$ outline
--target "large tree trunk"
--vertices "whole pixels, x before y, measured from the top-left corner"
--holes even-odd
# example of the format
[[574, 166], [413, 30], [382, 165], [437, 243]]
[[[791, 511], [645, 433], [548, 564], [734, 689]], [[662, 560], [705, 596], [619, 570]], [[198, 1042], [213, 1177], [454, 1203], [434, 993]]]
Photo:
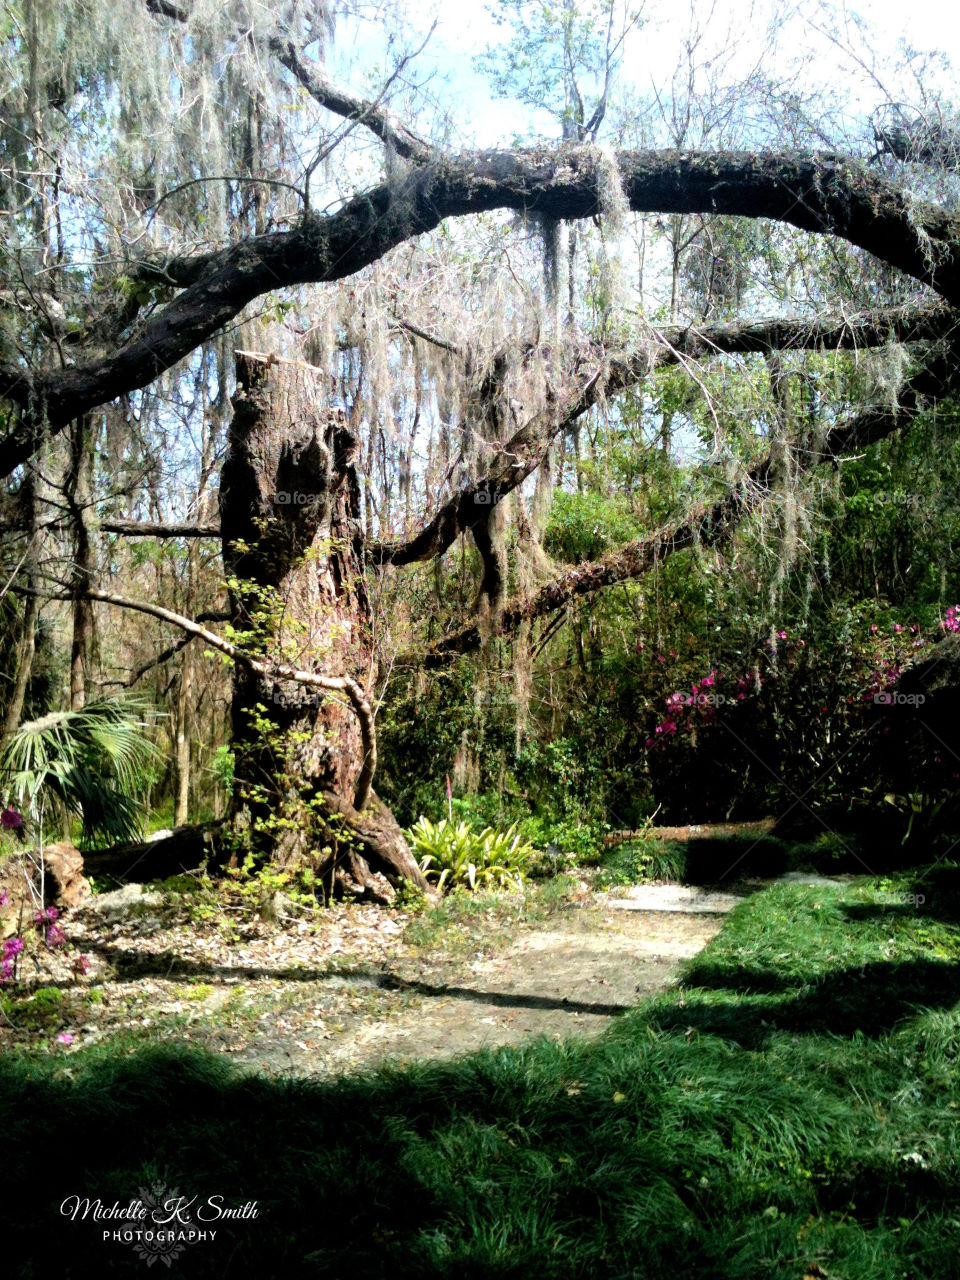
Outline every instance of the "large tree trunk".
[[[342, 411], [321, 408], [322, 377], [310, 366], [242, 353], [237, 359], [237, 390], [221, 484], [221, 529], [236, 640], [257, 657], [323, 675], [350, 676], [368, 691], [375, 676], [370, 605], [364, 574], [359, 485], [353, 463], [356, 442]], [[238, 664], [233, 678], [232, 725], [236, 759], [232, 820], [242, 851], [285, 869], [307, 865], [329, 886], [336, 875], [365, 889], [372, 888], [371, 868], [396, 883], [405, 878], [422, 885], [422, 877], [394, 817], [369, 789], [372, 749], [353, 706], [308, 686], [267, 678]]]

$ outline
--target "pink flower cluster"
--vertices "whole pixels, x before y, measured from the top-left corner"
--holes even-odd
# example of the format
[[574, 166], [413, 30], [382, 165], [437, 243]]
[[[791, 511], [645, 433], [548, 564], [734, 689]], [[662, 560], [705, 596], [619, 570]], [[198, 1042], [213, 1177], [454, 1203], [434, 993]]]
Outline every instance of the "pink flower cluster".
[[960, 632], [960, 605], [956, 605], [948, 608], [946, 614], [946, 619], [940, 623], [940, 628], [950, 633]]
[[2, 959], [0, 959], [0, 981], [11, 981], [15, 975], [17, 961], [16, 957], [24, 950], [24, 944], [22, 939], [18, 937], [12, 937], [5, 940], [2, 947]]
[[[698, 725], [708, 723], [716, 717], [716, 705], [725, 702], [745, 702], [751, 692], [758, 692], [764, 683], [759, 669], [739, 677], [731, 694], [725, 698], [718, 693], [707, 693], [724, 679], [715, 668], [693, 684], [690, 693], [674, 692], [665, 699], [667, 714], [644, 743], [647, 750], [683, 731], [692, 733]], [[877, 694], [886, 692], [896, 685], [911, 658], [911, 650], [922, 649], [927, 642], [918, 625], [910, 625], [908, 631], [901, 623], [893, 623], [891, 635], [883, 636], [877, 624], [871, 624], [868, 663], [869, 688], [858, 696], [854, 693], [845, 699], [846, 703], [873, 703]], [[780, 666], [795, 667], [807, 643], [802, 639], [790, 639], [787, 630], [775, 629], [766, 643], [774, 679]], [[946, 620], [940, 624], [944, 630], [960, 632], [960, 604], [947, 610]], [[821, 714], [830, 709], [822, 705]], [[848, 642], [846, 648], [849, 652], [853, 646]]]
[[[701, 721], [708, 721], [714, 718], [716, 713], [712, 703], [715, 699], [703, 692], [716, 686], [723, 677], [716, 669], [712, 669], [708, 674], [692, 685], [690, 693], [678, 691], [668, 696], [664, 701], [669, 713], [654, 730], [655, 736], [646, 739], [645, 747], [648, 749], [656, 743], [658, 735], [661, 740], [678, 732], [678, 728], [690, 731], [694, 728], [694, 722], [688, 713], [691, 708], [699, 709]], [[682, 722], [679, 726], [675, 717], [679, 717]]]
[[62, 945], [66, 941], [62, 926], [58, 923], [59, 915], [57, 908], [51, 906], [35, 913], [35, 918], [44, 936], [45, 945], [50, 949]]

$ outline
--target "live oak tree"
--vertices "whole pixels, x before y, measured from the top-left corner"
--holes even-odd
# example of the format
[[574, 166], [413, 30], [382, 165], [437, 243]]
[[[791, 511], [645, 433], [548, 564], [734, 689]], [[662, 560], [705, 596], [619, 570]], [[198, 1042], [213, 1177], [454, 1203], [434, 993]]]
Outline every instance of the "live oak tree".
[[[945, 132], [918, 115], [851, 150], [607, 148], [595, 141], [612, 90], [607, 80], [588, 117], [568, 76], [562, 142], [494, 150], [456, 150], [393, 112], [407, 58], [378, 90], [358, 93], [334, 81], [322, 60], [332, 17], [322, 5], [214, 6], [131, 0], [112, 8], [29, 0], [10, 10], [3, 41], [7, 109], [0, 138], [3, 248], [0, 472], [6, 479], [2, 520], [13, 587], [25, 602], [7, 723], [20, 713], [39, 598], [71, 601], [72, 701], [81, 704], [93, 640], [93, 602], [154, 616], [226, 655], [233, 665], [231, 717], [237, 758], [233, 827], [263, 857], [338, 861], [362, 887], [373, 869], [396, 880], [420, 877], [397, 825], [374, 791], [377, 691], [398, 647], [380, 634], [375, 596], [387, 573], [441, 560], [462, 537], [471, 539], [481, 566], [471, 616], [402, 655], [426, 671], [500, 638], [546, 626], [575, 600], [647, 573], [671, 554], [699, 545], [724, 546], [773, 493], [897, 430], [925, 405], [954, 393], [955, 310], [960, 300], [960, 228]], [[728, 472], [725, 493], [593, 562], [553, 570], [539, 551], [531, 479], [548, 495], [555, 455], [585, 422], [676, 366], [703, 392], [709, 366], [735, 372], [738, 357], [767, 357], [770, 431], [756, 431], [751, 456]], [[540, 287], [531, 227], [607, 227], [633, 215], [688, 217], [730, 261], [738, 225], [823, 237], [875, 271], [874, 306], [851, 313], [841, 293], [807, 313], [659, 325], [644, 318], [599, 326], [557, 325]], [[110, 588], [103, 544], [115, 559], [130, 539], [220, 540], [228, 593], [203, 618]], [[792, 353], [879, 350], [874, 397], [851, 407], [839, 395], [813, 431], [792, 414]], [[208, 495], [171, 519], [150, 481], [171, 440], [171, 403], [184, 405], [191, 385], [200, 420], [223, 430], [204, 441], [198, 488]], [[115, 455], [116, 492], [95, 494], [90, 470], [96, 449]], [[745, 296], [742, 284], [701, 290], [731, 307]], [[506, 519], [517, 529], [516, 564], [509, 560], [502, 535]], [[57, 555], [37, 555], [43, 533], [59, 538]], [[723, 410], [705, 395], [720, 444]], [[210, 498], [219, 467], [219, 513]]]

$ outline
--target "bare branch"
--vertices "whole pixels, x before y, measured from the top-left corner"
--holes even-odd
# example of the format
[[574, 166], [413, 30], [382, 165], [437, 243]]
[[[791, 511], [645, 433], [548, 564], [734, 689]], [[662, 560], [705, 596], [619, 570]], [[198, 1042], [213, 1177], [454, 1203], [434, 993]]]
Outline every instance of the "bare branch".
[[216, 523], [175, 523], [140, 521], [125, 519], [111, 519], [100, 521], [99, 528], [102, 532], [111, 533], [126, 537], [189, 538], [220, 538], [220, 526]]
[[328, 79], [320, 68], [309, 65], [303, 61], [301, 53], [289, 39], [275, 37], [268, 40], [269, 48], [283, 65], [318, 104], [349, 121], [363, 125], [378, 137], [399, 156], [418, 163], [425, 163], [435, 155], [434, 148], [401, 123], [393, 120], [380, 100], [374, 101], [362, 98]]
[[80, 592], [64, 592], [51, 595], [14, 584], [8, 589], [17, 594], [42, 595], [47, 599], [70, 600], [80, 598], [147, 614], [170, 624], [205, 643], [265, 679], [285, 680], [345, 695], [360, 722], [364, 759], [356, 787], [354, 808], [361, 811], [369, 798], [377, 759], [375, 724], [373, 710], [360, 684], [350, 676], [331, 677], [296, 668], [288, 664], [262, 662], [201, 624], [156, 604], [93, 589]]

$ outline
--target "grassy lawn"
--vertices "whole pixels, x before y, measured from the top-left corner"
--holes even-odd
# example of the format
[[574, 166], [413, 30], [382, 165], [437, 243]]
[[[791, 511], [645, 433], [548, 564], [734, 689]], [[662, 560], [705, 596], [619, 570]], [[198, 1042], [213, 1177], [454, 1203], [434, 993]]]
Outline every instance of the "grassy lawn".
[[61, 1060], [11, 1055], [0, 1064], [0, 1128], [6, 1160], [2, 1257], [6, 1274], [28, 1277], [144, 1273], [131, 1243], [100, 1238], [121, 1224], [68, 1220], [58, 1208], [72, 1194], [124, 1205], [157, 1182], [190, 1198], [219, 1196], [230, 1206], [257, 1201], [256, 1220], [208, 1222], [216, 1239], [191, 1243], [163, 1274], [252, 1276], [781, 1277], [954, 1277], [960, 1245], [960, 1081], [960, 868], [839, 888], [790, 884], [760, 892], [737, 908], [716, 940], [689, 965], [682, 987], [625, 1015], [602, 1040], [492, 1051], [453, 1063], [378, 1073], [322, 1085], [241, 1077], [211, 1055], [94, 1048]]

